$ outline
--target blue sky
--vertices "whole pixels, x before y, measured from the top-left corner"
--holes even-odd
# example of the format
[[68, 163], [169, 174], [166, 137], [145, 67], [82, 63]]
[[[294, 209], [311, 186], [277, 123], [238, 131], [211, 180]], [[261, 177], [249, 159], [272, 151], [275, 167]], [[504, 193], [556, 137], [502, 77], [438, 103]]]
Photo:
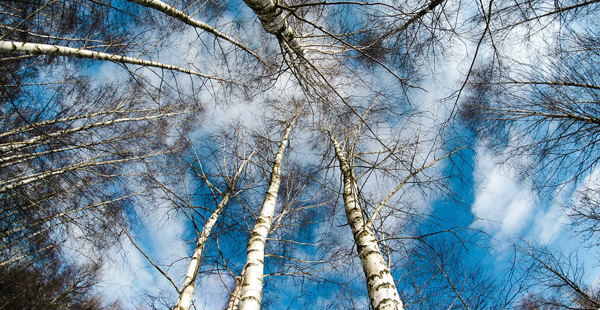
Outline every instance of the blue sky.
[[[246, 244], [266, 191], [272, 158], [283, 131], [282, 121], [289, 115], [293, 102], [302, 102], [306, 111], [293, 131], [283, 165], [283, 180], [290, 181], [294, 166], [313, 173], [298, 190], [289, 212], [274, 220], [281, 225], [272, 230], [265, 270], [266, 277], [264, 299], [268, 309], [369, 308], [364, 277], [343, 209], [340, 172], [327, 139], [320, 129], [328, 126], [348, 135], [347, 143], [356, 142], [358, 151], [373, 152], [354, 162], [365, 209], [371, 215], [375, 207], [407, 174], [461, 146], [466, 148], [426, 170], [400, 190], [383, 209], [374, 224], [405, 302], [414, 307], [420, 293], [444, 292], [445, 296], [429, 299], [430, 307], [453, 304], [457, 300], [444, 281], [462, 281], [465, 296], [476, 303], [476, 288], [485, 287], [490, 300], [510, 265], [516, 247], [526, 244], [577, 253], [587, 271], [584, 281], [591, 286], [600, 286], [596, 247], [586, 247], [588, 240], [569, 231], [568, 206], [578, 204], [579, 193], [586, 185], [597, 187], [600, 170], [593, 166], [576, 181], [560, 187], [538, 188], [538, 183], [554, 171], [521, 169], [540, 159], [533, 156], [514, 156], [513, 150], [540, 137], [541, 133], [522, 134], [528, 123], [507, 127], [505, 144], [491, 149], [489, 138], [477, 135], [462, 123], [458, 112], [473, 94], [469, 86], [463, 89], [476, 54], [475, 70], [502, 62], [508, 80], [551, 71], [552, 49], [561, 43], [557, 36], [564, 31], [560, 20], [542, 19], [497, 34], [497, 42], [478, 40], [486, 25], [471, 18], [482, 10], [470, 3], [447, 2], [422, 18], [422, 23], [408, 28], [409, 38], [393, 35], [382, 41], [384, 45], [404, 40], [377, 60], [388, 66], [362, 65], [355, 51], [301, 20], [291, 23], [307, 51], [306, 58], [311, 62], [300, 79], [286, 65], [275, 37], [265, 33], [252, 11], [241, 1], [229, 1], [220, 16], [204, 11], [200, 2], [187, 7], [168, 2], [247, 44], [275, 66], [268, 68], [249, 55], [201, 30], [171, 26], [171, 17], [156, 13], [155, 24], [137, 25], [141, 20], [128, 19], [123, 29], [134, 34], [128, 56], [150, 59], [228, 78], [242, 85], [231, 85], [127, 64], [128, 72], [120, 65], [95, 61], [81, 70], [94, 79], [94, 87], [134, 77], [148, 94], [156, 94], [155, 104], [193, 99], [204, 109], [186, 136], [195, 149], [211, 182], [224, 192], [227, 180], [214, 171], [233, 173], [241, 161], [234, 152], [259, 146], [259, 153], [249, 165], [240, 184], [247, 187], [227, 206], [210, 239], [197, 281], [195, 305], [198, 310], [223, 307], [245, 262]], [[182, 283], [197, 233], [191, 220], [200, 228], [216, 205], [209, 189], [188, 165], [199, 168], [191, 148], [174, 161], [156, 160], [169, 169], [156, 177], [189, 205], [178, 209], [158, 186], [131, 203], [129, 230], [135, 242], [178, 286]], [[64, 252], [77, 262], [99, 255], [105, 258], [97, 291], [108, 299], [121, 299], [125, 308], [166, 307], [177, 300], [177, 291], [122, 234], [118, 244], [100, 253], [82, 243], [70, 243]], [[399, 25], [411, 16], [389, 11], [394, 2], [370, 6], [346, 4], [343, 17], [333, 6], [298, 11], [303, 17], [333, 32], [352, 31], [382, 34], [388, 25]], [[570, 164], [546, 183], [560, 183], [579, 171]], [[172, 142], [184, 120], [174, 118], [165, 136]], [[405, 146], [402, 152], [385, 157], [389, 149], [378, 140]], [[141, 7], [113, 0], [114, 7], [136, 14]], [[582, 18], [570, 22], [574, 28], [586, 28], [590, 13], [581, 12]], [[408, 1], [402, 8], [413, 13], [421, 9], [419, 1]], [[276, 217], [287, 209], [283, 193], [276, 208]], [[363, 168], [376, 160], [389, 171]], [[539, 15], [552, 8], [552, 1], [541, 1]], [[447, 270], [434, 264], [441, 256], [448, 260]], [[144, 190], [142, 183], [130, 182], [130, 191]], [[365, 123], [347, 108], [365, 113]], [[230, 128], [237, 123], [243, 125], [237, 136]], [[502, 28], [501, 20], [494, 20], [490, 28]], [[141, 166], [132, 165], [129, 172], [138, 173]], [[470, 276], [483, 270], [486, 277]], [[388, 70], [409, 81], [398, 80]], [[55, 78], [46, 73], [39, 80]], [[591, 90], [591, 102], [598, 91]]]
[[[426, 218], [420, 225], [425, 232], [454, 228], [464, 238], [474, 238], [473, 243], [466, 248], [469, 256], [463, 263], [477, 265], [469, 260], [479, 258], [490, 271], [500, 277], [510, 257], [513, 243], [526, 238], [534, 243], [561, 246], [564, 242], [562, 225], [569, 221], [555, 199], [545, 200], [539, 197], [530, 178], [520, 179], [517, 171], [502, 163], [503, 156], [485, 148], [485, 141], [479, 141], [464, 129], [459, 129], [452, 137], [434, 138], [439, 131], [437, 124], [448, 117], [454, 106], [447, 101], [440, 101], [451, 95], [464, 80], [476, 48], [475, 42], [461, 43], [450, 37], [445, 43], [450, 47], [441, 54], [433, 55], [435, 66], [422, 68], [420, 72], [424, 78], [416, 85], [423, 88], [410, 92], [411, 110], [421, 112], [410, 120], [410, 126], [402, 120], [395, 125], [418, 131], [426, 145], [444, 140], [451, 140], [454, 146], [468, 145], [468, 149], [439, 164], [430, 174], [441, 176], [448, 174], [447, 184], [451, 191], [445, 192], [432, 189], [425, 190], [425, 198], [411, 188], [401, 195], [410, 203], [417, 203], [416, 209], [423, 216], [439, 219], [434, 226]], [[166, 208], [162, 217], [156, 209], [136, 235], [148, 254], [168, 269], [175, 279], [180, 279], [185, 268], [185, 257], [192, 248], [189, 222], [180, 215], [175, 215]], [[255, 97], [251, 102], [234, 102], [212, 108], [209, 102], [206, 114], [211, 117], [204, 120], [204, 129], [220, 129], [232, 120], [239, 121], [248, 127], [261, 126], [261, 122], [255, 120], [270, 112], [261, 105], [265, 97], [280, 99], [302, 96], [297, 89], [288, 87], [295, 82], [290, 75], [282, 75], [264, 96]], [[214, 266], [207, 262], [199, 278], [197, 308], [209, 308], [215, 303], [223, 304], [228, 297], [227, 288], [231, 289], [232, 280], [224, 270], [214, 272]], [[309, 288], [316, 285], [325, 299], [341, 294], [340, 287], [350, 288], [360, 308], [367, 307], [356, 257], [347, 268], [334, 267], [338, 284], [304, 284]], [[307, 288], [298, 292], [296, 282], [311, 282], [293, 277], [267, 277], [265, 299], [274, 302], [277, 308], [287, 304], [291, 309], [304, 307], [306, 300], [302, 301]], [[243, 250], [247, 232], [241, 231], [232, 235], [230, 241], [221, 241], [221, 251], [232, 257], [231, 266], [239, 272], [243, 259]], [[139, 257], [138, 253], [130, 251], [139, 266], [130, 268], [144, 274], [165, 291], [170, 290], [163, 279]], [[375, 69], [366, 76], [381, 89], [397, 88], [397, 81], [383, 70]], [[526, 46], [508, 45], [502, 48], [518, 51], [533, 47], [541, 50], [552, 44], [545, 41], [546, 33], [540, 32], [530, 38]], [[308, 141], [292, 139], [293, 150], [288, 156], [300, 161], [313, 152]], [[236, 18], [241, 14], [252, 19], [252, 15], [241, 3], [228, 3], [231, 10], [216, 24], [225, 24], [227, 18]], [[161, 59], [168, 63], [176, 62], [184, 55], [191, 61], [189, 51], [173, 53], [167, 49]], [[341, 227], [336, 235], [343, 236], [339, 242], [349, 253], [352, 246], [350, 235]], [[339, 205], [332, 224], [343, 226], [344, 220]], [[333, 169], [327, 181], [332, 188], [340, 187]], [[147, 290], [147, 285], [137, 282], [130, 287], [139, 294]], [[314, 239], [318, 234], [312, 231], [323, 232], [322, 224], [307, 228]], [[309, 249], [303, 251], [301, 246], [299, 252], [310, 257], [321, 252]], [[251, 30], [244, 30], [246, 35], [262, 31], [255, 23]], [[486, 59], [489, 46], [484, 46], [478, 57]], [[213, 240], [208, 248], [214, 259], [216, 245]], [[187, 34], [191, 43], [198, 42], [193, 31]], [[275, 265], [267, 262], [266, 273], [276, 270]], [[267, 290], [285, 290], [284, 298]], [[529, 58], [528, 53], [512, 53], [515, 57]], [[247, 36], [243, 40], [252, 46], [256, 43]], [[346, 94], [363, 95], [341, 87]], [[556, 194], [558, 198], [569, 200], [568, 194]], [[259, 187], [252, 195], [260, 197], [261, 191]], [[375, 191], [366, 182], [364, 190]], [[334, 78], [333, 81], [342, 85], [348, 83]], [[180, 46], [186, 46], [185, 36], [176, 36], [185, 39]], [[437, 152], [451, 151], [450, 146]], [[480, 230], [487, 237], [477, 237]], [[209, 94], [208, 101], [213, 100], [214, 94]], [[277, 139], [278, 131], [273, 131], [272, 135]], [[390, 127], [390, 134], [394, 136], [394, 128]], [[149, 291], [159, 292], [156, 286]], [[409, 131], [406, 136], [411, 136], [415, 132]], [[203, 60], [205, 54], [197, 54]], [[274, 38], [264, 35], [265, 40]], [[245, 225], [252, 226], [251, 220]], [[415, 124], [423, 126], [416, 129]], [[416, 202], [423, 198], [425, 202]], [[403, 272], [397, 271], [399, 277]]]

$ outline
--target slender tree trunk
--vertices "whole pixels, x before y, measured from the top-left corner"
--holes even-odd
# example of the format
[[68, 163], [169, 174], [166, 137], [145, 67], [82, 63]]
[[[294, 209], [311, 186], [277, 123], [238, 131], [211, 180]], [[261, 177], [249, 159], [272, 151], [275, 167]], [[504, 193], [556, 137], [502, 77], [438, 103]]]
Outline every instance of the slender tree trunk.
[[108, 139], [103, 141], [93, 142], [61, 148], [47, 150], [47, 151], [27, 153], [24, 152], [19, 154], [9, 156], [4, 158], [0, 158], [0, 168], [2, 168], [28, 161], [42, 157], [47, 155], [70, 151], [72, 150], [88, 148], [89, 147], [96, 146], [112, 142], [118, 139], [112, 138], [114, 139]]
[[101, 115], [106, 115], [115, 113], [115, 114], [119, 111], [104, 111], [100, 112], [92, 113], [84, 115], [80, 115], [58, 119], [54, 119], [46, 120], [34, 123], [28, 123], [27, 125], [9, 130], [2, 133], [0, 133], [0, 138], [11, 135], [27, 132], [36, 129], [55, 124], [73, 121], [88, 118], [90, 118]]
[[[133, 122], [151, 120], [158, 118], [175, 116], [187, 113], [189, 111], [180, 111], [182, 112], [165, 113], [140, 117], [121, 118], [102, 122], [94, 123], [74, 128], [70, 128], [57, 131], [32, 137], [24, 141], [11, 142], [0, 144], [0, 151], [5, 152], [17, 150], [29, 145], [35, 144], [46, 139], [58, 137], [83, 131], [98, 127], [104, 127], [124, 122]], [[4, 160], [0, 158], [0, 162]]]
[[200, 261], [202, 257], [204, 249], [212, 230], [228, 201], [233, 193], [239, 176], [242, 172], [245, 166], [254, 154], [254, 151], [250, 156], [241, 163], [239, 168], [235, 173], [228, 188], [224, 193], [221, 200], [214, 211], [205, 224], [201, 233], [196, 243], [194, 250], [177, 303], [173, 309], [176, 310], [188, 310], [191, 306], [195, 290], [195, 280], [198, 274], [200, 265]]
[[57, 56], [62, 56], [103, 60], [111, 61], [116, 63], [131, 64], [158, 68], [177, 71], [206, 78], [226, 82], [232, 82], [215, 76], [206, 75], [196, 71], [187, 69], [180, 67], [147, 60], [95, 51], [70, 47], [37, 43], [18, 42], [10, 41], [0, 41], [0, 52], [16, 54], [50, 55]]
[[201, 21], [197, 20], [186, 14], [182, 11], [178, 10], [171, 6], [159, 0], [127, 0], [159, 11], [165, 14], [173, 17], [179, 20], [188, 25], [204, 30], [237, 46], [259, 59], [261, 57], [242, 43], [238, 41], [234, 38], [226, 34], [219, 31], [215, 28]]
[[444, 0], [432, 0], [428, 6], [417, 12], [407, 21], [399, 28], [392, 29], [383, 35], [381, 36], [381, 40], [385, 39], [392, 35], [401, 33], [404, 31], [415, 22], [444, 2]]
[[357, 196], [358, 191], [351, 167], [343, 152], [342, 148], [330, 132], [329, 134], [331, 141], [334, 146], [336, 155], [338, 159], [343, 177], [344, 188], [343, 195], [346, 215], [348, 223], [351, 228], [366, 278], [368, 294], [370, 299], [371, 305], [374, 310], [399, 310], [403, 309], [393, 277], [381, 253], [372, 225], [366, 225], [367, 221], [363, 214], [363, 211]]
[[272, 224], [280, 183], [281, 165], [285, 149], [288, 143], [289, 135], [293, 125], [298, 116], [296, 116], [289, 124], [286, 129], [274, 160], [270, 180], [270, 184], [264, 200], [260, 215], [256, 222], [248, 243], [246, 263], [244, 267], [244, 271], [239, 309], [242, 310], [259, 310], [261, 304], [262, 296], [264, 265], [264, 259], [265, 255], [264, 250], [267, 236]]
[[111, 160], [95, 162], [94, 159], [80, 162], [64, 167], [52, 170], [6, 180], [0, 182], [0, 194], [18, 187], [26, 185], [30, 183], [39, 181], [55, 175], [63, 174], [90, 167], [106, 165], [110, 165], [143, 159], [165, 153], [163, 152], [156, 152], [139, 156], [115, 160]]

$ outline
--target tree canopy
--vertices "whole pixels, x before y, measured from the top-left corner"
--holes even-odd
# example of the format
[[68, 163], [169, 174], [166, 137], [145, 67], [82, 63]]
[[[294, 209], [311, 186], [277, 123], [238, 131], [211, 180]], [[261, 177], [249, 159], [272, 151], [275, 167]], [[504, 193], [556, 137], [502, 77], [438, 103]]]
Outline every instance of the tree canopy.
[[599, 309], [600, 276], [597, 264], [600, 190], [598, 159], [600, 77], [599, 0], [380, 1], [212, 0], [199, 1], [121, 0], [9, 0], [0, 2], [0, 271], [0, 309], [70, 309], [218, 309]]

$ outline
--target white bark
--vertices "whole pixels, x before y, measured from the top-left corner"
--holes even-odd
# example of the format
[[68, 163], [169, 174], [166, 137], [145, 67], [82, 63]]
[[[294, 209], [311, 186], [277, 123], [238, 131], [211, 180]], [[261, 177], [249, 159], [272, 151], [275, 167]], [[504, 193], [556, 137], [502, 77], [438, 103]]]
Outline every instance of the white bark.
[[112, 138], [98, 142], [94, 142], [62, 148], [55, 149], [51, 149], [47, 151], [39, 152], [27, 153], [27, 152], [2, 158], [0, 158], [0, 168], [2, 168], [28, 161], [48, 155], [53, 154], [70, 151], [71, 150], [81, 149], [99, 145], [105, 143], [109, 143], [112, 141], [117, 140], [116, 138]]
[[85, 115], [80, 115], [59, 119], [54, 119], [42, 121], [34, 123], [28, 123], [28, 125], [16, 128], [0, 133], [0, 138], [6, 136], [13, 135], [30, 131], [34, 129], [40, 128], [46, 126], [63, 122], [66, 122], [78, 120], [86, 118], [89, 118], [100, 115], [113, 113], [113, 111], [107, 111], [101, 112], [92, 113]]
[[263, 279], [264, 273], [265, 243], [273, 221], [275, 208], [279, 190], [280, 184], [281, 165], [285, 149], [288, 143], [289, 135], [297, 117], [297, 115], [289, 124], [285, 131], [274, 160], [270, 180], [270, 184], [264, 200], [260, 215], [257, 219], [248, 244], [246, 262], [243, 272], [244, 274], [243, 278], [239, 308], [241, 310], [256, 310], [260, 309], [262, 297]]
[[[89, 119], [96, 116], [114, 114], [140, 113], [144, 113], [149, 115], [150, 113], [160, 111], [157, 109], [141, 109], [123, 110], [116, 108], [116, 109], [107, 111], [103, 111], [80, 115], [73, 116], [57, 119], [51, 119], [33, 123], [28, 123], [27, 125], [11, 129], [4, 132], [0, 134], [0, 138], [21, 133], [27, 132], [47, 126], [60, 123], [64, 123], [88, 118]], [[44, 83], [35, 83], [33, 84], [21, 84], [24, 85], [47, 85]], [[130, 101], [122, 101], [125, 103], [135, 102], [135, 99]], [[186, 111], [182, 111], [180, 112], [187, 113]]]
[[367, 221], [363, 214], [363, 211], [357, 196], [358, 191], [351, 167], [343, 152], [341, 147], [330, 132], [329, 134], [331, 141], [334, 146], [336, 155], [338, 159], [343, 177], [344, 187], [343, 195], [346, 215], [348, 223], [351, 228], [365, 275], [367, 283], [367, 288], [371, 305], [374, 310], [403, 310], [403, 305], [398, 294], [393, 277], [383, 257], [371, 224], [367, 225]]
[[127, 158], [123, 159], [102, 161], [98, 162], [94, 161], [96, 158], [89, 160], [76, 163], [65, 167], [24, 176], [1, 181], [0, 184], [0, 194], [18, 187], [42, 180], [52, 176], [58, 175], [96, 166], [109, 165], [143, 159], [165, 153], [163, 152], [154, 152], [156, 153], [151, 153], [140, 156]]
[[174, 310], [186, 310], [190, 309], [195, 290], [195, 280], [198, 274], [203, 251], [213, 228], [227, 203], [233, 193], [239, 176], [242, 172], [245, 166], [254, 154], [254, 152], [249, 155], [249, 157], [241, 163], [239, 168], [235, 173], [227, 190], [224, 192], [221, 200], [214, 211], [205, 224], [201, 233], [199, 236], [189, 265], [177, 304], [175, 305]]
[[294, 34], [285, 17], [281, 8], [276, 6], [276, 3], [272, 0], [243, 0], [254, 12], [261, 21], [264, 29], [269, 33], [273, 34], [281, 41], [291, 48], [301, 59], [304, 55], [304, 49]]
[[159, 0], [127, 0], [159, 11], [169, 16], [171, 16], [181, 21], [190, 26], [202, 29], [239, 47], [259, 59], [260, 59], [260, 56], [240, 42], [231, 37], [226, 34], [219, 31], [213, 27], [201, 21], [195, 19], [181, 11]]
[[[74, 128], [70, 128], [61, 130], [51, 133], [36, 136], [23, 141], [5, 143], [0, 145], [0, 151], [4, 152], [13, 151], [24, 147], [25, 146], [35, 144], [48, 138], [57, 137], [86, 130], [93, 128], [107, 126], [124, 122], [131, 122], [147, 120], [152, 120], [157, 118], [174, 116], [186, 113], [188, 111], [183, 111], [181, 112], [167, 113], [138, 117], [121, 118], [102, 122], [94, 123]], [[0, 159], [0, 163], [4, 161], [4, 159]]]
[[54, 45], [36, 43], [32, 43], [8, 41], [0, 41], [0, 52], [8, 53], [42, 55], [63, 56], [81, 58], [86, 58], [111, 61], [117, 63], [154, 67], [164, 69], [177, 71], [210, 79], [231, 83], [231, 81], [221, 78], [204, 74], [199, 72], [180, 67], [157, 62], [119, 55], [106, 53], [83, 49]]

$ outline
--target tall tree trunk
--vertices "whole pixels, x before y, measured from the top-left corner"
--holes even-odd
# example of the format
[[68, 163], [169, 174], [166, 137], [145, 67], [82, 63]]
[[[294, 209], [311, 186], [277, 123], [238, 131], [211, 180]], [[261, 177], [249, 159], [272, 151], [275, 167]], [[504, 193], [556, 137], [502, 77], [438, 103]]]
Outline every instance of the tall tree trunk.
[[371, 305], [374, 310], [402, 310], [403, 306], [398, 294], [393, 277], [382, 255], [375, 235], [372, 226], [363, 215], [363, 211], [357, 196], [358, 191], [357, 187], [350, 164], [346, 158], [340, 145], [330, 132], [329, 134], [331, 141], [334, 146], [336, 155], [340, 165], [341, 172], [343, 176], [344, 189], [343, 194], [345, 209], [348, 223], [351, 228], [365, 275], [367, 283], [367, 288]]
[[260, 309], [262, 294], [264, 266], [264, 259], [265, 255], [264, 251], [266, 239], [272, 224], [280, 185], [281, 165], [285, 149], [288, 143], [289, 135], [298, 115], [296, 115], [286, 128], [274, 160], [272, 167], [272, 172], [270, 178], [270, 184], [264, 200], [260, 215], [256, 222], [248, 243], [247, 252], [246, 263], [244, 267], [244, 271], [239, 309], [242, 310], [256, 310]]
[[236, 184], [239, 176], [242, 172], [245, 166], [254, 154], [253, 152], [242, 162], [232, 178], [231, 183], [225, 192], [224, 192], [221, 200], [214, 211], [205, 224], [201, 233], [198, 238], [186, 275], [177, 303], [173, 309], [176, 310], [188, 310], [191, 306], [195, 290], [195, 280], [198, 274], [200, 265], [200, 261], [207, 241], [210, 236], [211, 232], [219, 217], [235, 189]]

